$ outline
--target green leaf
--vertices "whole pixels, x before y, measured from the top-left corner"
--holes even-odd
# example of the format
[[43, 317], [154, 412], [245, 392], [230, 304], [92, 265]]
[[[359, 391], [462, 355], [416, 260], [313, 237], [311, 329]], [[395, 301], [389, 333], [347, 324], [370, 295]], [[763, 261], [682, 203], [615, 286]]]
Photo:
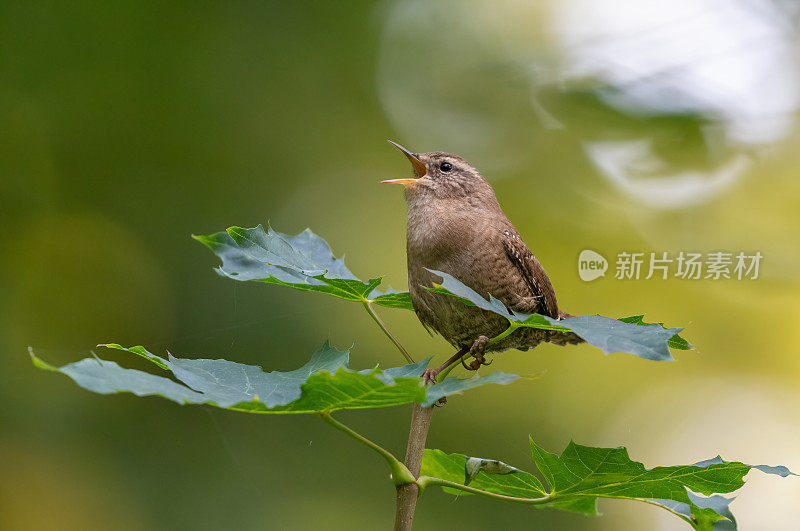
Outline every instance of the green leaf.
[[469, 378], [462, 379], [455, 377], [448, 377], [427, 389], [427, 398], [423, 405], [428, 406], [433, 404], [443, 397], [460, 393], [466, 390], [481, 386], [490, 383], [506, 385], [518, 379], [518, 375], [509, 373], [497, 372], [486, 376], [478, 376], [477, 374]]
[[349, 301], [370, 302], [387, 307], [413, 309], [407, 292], [390, 291], [382, 293], [376, 289], [383, 280], [379, 277], [371, 278], [366, 282], [359, 279], [345, 266], [343, 259], [336, 259], [326, 241], [307, 229], [294, 237], [274, 231], [270, 226], [267, 231], [260, 225], [253, 228], [232, 227], [224, 231], [209, 235], [193, 237], [205, 245], [222, 260], [222, 265], [215, 269], [220, 275], [240, 281], [256, 281], [289, 286], [300, 290], [326, 293]]
[[570, 443], [560, 455], [547, 452], [531, 439], [530, 444], [533, 459], [544, 480], [544, 484], [531, 474], [496, 460], [480, 459], [459, 454], [447, 454], [439, 450], [425, 450], [420, 481], [425, 485], [441, 485], [449, 493], [509, 496], [508, 501], [558, 509], [588, 515], [598, 515], [596, 504], [599, 498], [631, 499], [664, 507], [681, 517], [697, 529], [735, 529], [735, 520], [728, 508], [729, 499], [711, 494], [732, 492], [743, 486], [745, 475], [752, 469], [784, 477], [791, 474], [786, 467], [754, 466], [738, 462], [726, 462], [719, 457], [691, 465], [647, 468], [641, 463], [630, 459], [625, 448], [597, 448]]
[[388, 289], [387, 292], [377, 296], [372, 299], [374, 303], [378, 304], [385, 307], [405, 309], [413, 311], [414, 309], [411, 300], [409, 292], [390, 291]]
[[128, 392], [141, 396], [160, 396], [181, 404], [208, 404], [227, 409], [255, 413], [316, 413], [340, 410], [387, 407], [416, 402], [430, 405], [442, 397], [452, 395], [488, 383], [507, 384], [517, 379], [518, 375], [495, 373], [487, 376], [462, 379], [452, 377], [426, 389], [419, 379], [431, 358], [416, 363], [382, 370], [377, 368], [356, 371], [349, 368], [349, 351], [336, 350], [326, 342], [303, 367], [289, 372], [265, 372], [258, 366], [246, 365], [222, 359], [182, 359], [168, 354], [166, 358], [155, 355], [140, 346], [126, 348], [114, 343], [102, 346], [135, 354], [170, 372], [178, 381], [146, 372], [121, 367], [117, 363], [96, 358], [88, 358], [57, 368], [39, 359], [31, 352], [32, 361], [39, 368], [60, 372], [70, 377], [81, 387], [102, 394]]
[[687, 349], [693, 348], [678, 334], [683, 328], [666, 328], [660, 324], [645, 323], [639, 315], [618, 320], [598, 315], [573, 317], [560, 320], [537, 314], [526, 314], [512, 311], [490, 294], [485, 298], [449, 274], [440, 271], [429, 270], [443, 279], [441, 284], [428, 289], [434, 292], [457, 298], [463, 302], [500, 315], [507, 319], [512, 328], [527, 327], [566, 332], [571, 331], [589, 343], [601, 349], [607, 354], [618, 352], [629, 353], [648, 360], [673, 360], [668, 347]]
[[655, 499], [645, 500], [649, 503], [660, 506], [666, 509], [687, 521], [694, 529], [705, 531], [729, 531], [736, 530], [737, 526], [736, 521], [728, 506], [734, 499], [716, 495], [707, 497], [693, 492], [687, 488], [687, 495], [690, 500], [688, 504], [671, 500]]
[[[679, 335], [677, 333], [667, 341], [668, 347], [679, 350], [694, 350], [694, 347], [687, 341]], [[657, 324], [665, 328], [663, 323], [648, 323], [643, 320], [644, 315], [638, 315], [634, 316], [619, 318], [619, 321], [627, 323], [636, 324], [642, 326], [649, 326], [652, 324]]]
[[[546, 452], [531, 439], [530, 443], [533, 459], [547, 481], [556, 507], [560, 502], [559, 498], [567, 500], [571, 497], [589, 496], [594, 497], [661, 499], [689, 502], [685, 488], [707, 495], [720, 492], [733, 492], [744, 484], [743, 477], [751, 468], [743, 463], [718, 463], [705, 466], [698, 465], [646, 468], [642, 463], [630, 460], [626, 448], [596, 448], [570, 443], [560, 456]], [[596, 508], [590, 513], [596, 515]]]

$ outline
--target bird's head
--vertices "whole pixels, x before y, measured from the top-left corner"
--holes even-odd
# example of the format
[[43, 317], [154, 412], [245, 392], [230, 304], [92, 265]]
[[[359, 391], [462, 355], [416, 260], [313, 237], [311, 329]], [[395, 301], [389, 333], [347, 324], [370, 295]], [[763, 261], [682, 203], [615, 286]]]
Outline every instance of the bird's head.
[[404, 153], [412, 165], [414, 177], [380, 181], [384, 183], [400, 184], [405, 187], [407, 197], [433, 197], [441, 199], [458, 199], [463, 198], [478, 199], [487, 195], [494, 197], [494, 193], [491, 187], [476, 168], [459, 156], [444, 152], [414, 153], [396, 143], [389, 141]]

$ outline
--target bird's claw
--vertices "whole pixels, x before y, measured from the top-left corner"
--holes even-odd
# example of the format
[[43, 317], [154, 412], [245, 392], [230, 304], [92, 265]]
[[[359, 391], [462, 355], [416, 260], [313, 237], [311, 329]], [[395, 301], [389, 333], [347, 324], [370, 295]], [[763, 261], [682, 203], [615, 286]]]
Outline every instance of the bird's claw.
[[[421, 380], [426, 387], [429, 386], [434, 385], [437, 383], [436, 379], [440, 371], [432, 369], [426, 369], [421, 376]], [[434, 407], [443, 407], [447, 402], [447, 397], [442, 397], [433, 404]]]
[[421, 378], [423, 384], [427, 386], [436, 384], [437, 371], [432, 369], [427, 369], [422, 373]]
[[483, 365], [489, 366], [492, 362], [485, 359], [484, 352], [485, 348], [489, 341], [489, 337], [481, 335], [478, 339], [477, 338], [470, 349], [467, 357], [471, 356], [475, 359], [467, 366], [462, 359], [462, 365], [468, 370], [476, 371]]

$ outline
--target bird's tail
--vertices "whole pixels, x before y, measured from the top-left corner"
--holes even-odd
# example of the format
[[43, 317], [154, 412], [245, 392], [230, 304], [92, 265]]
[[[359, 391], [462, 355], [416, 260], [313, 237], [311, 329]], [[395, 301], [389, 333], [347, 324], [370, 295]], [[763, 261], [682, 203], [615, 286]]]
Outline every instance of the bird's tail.
[[[586, 341], [584, 340], [572, 332], [548, 331], [548, 342], [558, 345], [578, 344]], [[574, 316], [562, 310], [559, 310], [559, 319], [566, 319]]]

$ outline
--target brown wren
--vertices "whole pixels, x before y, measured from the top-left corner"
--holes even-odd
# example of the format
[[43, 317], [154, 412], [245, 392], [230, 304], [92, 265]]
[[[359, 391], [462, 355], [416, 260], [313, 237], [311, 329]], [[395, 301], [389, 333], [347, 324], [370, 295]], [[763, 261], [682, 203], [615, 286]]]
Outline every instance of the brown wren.
[[414, 153], [390, 141], [405, 154], [413, 166], [414, 177], [381, 181], [403, 185], [408, 206], [407, 229], [407, 258], [409, 292], [416, 315], [427, 330], [437, 332], [459, 351], [443, 365], [425, 374], [429, 381], [451, 364], [470, 356], [474, 359], [467, 368], [475, 370], [485, 363], [484, 353], [512, 349], [527, 350], [545, 341], [562, 345], [583, 342], [574, 334], [521, 327], [498, 342], [489, 343], [489, 339], [501, 334], [510, 324], [502, 316], [464, 303], [454, 298], [424, 289], [442, 280], [427, 269], [448, 273], [484, 297], [491, 295], [515, 312], [536, 313], [559, 319], [571, 316], [559, 310], [555, 292], [543, 267], [523, 241], [518, 231], [503, 212], [492, 188], [479, 171], [461, 157], [444, 152]]

